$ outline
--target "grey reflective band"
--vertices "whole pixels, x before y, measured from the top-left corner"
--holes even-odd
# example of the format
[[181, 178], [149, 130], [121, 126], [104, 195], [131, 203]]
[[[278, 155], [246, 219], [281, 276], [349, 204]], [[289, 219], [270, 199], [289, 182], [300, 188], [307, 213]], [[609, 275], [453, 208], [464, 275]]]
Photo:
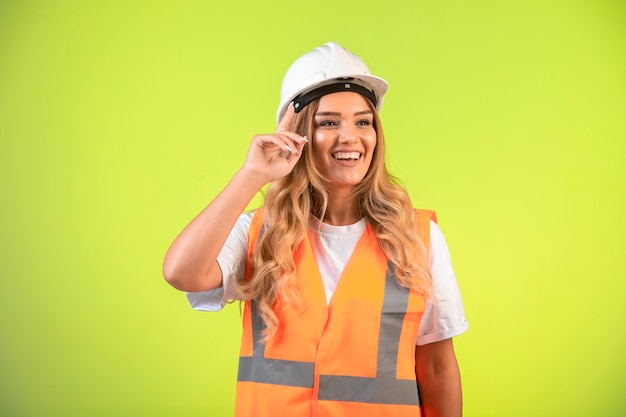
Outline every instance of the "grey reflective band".
[[243, 382], [250, 382], [289, 386], [307, 388], [313, 388], [314, 374], [314, 363], [282, 360], [252, 357], [240, 357], [239, 362], [238, 381]]
[[332, 375], [321, 375], [319, 387], [319, 400], [346, 401], [382, 404], [410, 405], [419, 406], [420, 403], [416, 380], [400, 380], [396, 378], [398, 352], [401, 332], [408, 305], [410, 292], [399, 284], [393, 273], [393, 265], [388, 262], [379, 334], [377, 362], [377, 378], [370, 378]]
[[265, 327], [261, 317], [257, 312], [256, 302], [251, 302], [251, 309], [252, 323], [253, 357], [248, 357], [242, 356], [239, 358], [238, 381], [262, 383], [309, 388], [313, 388], [314, 376], [314, 363], [264, 358], [264, 354], [266, 344], [261, 342], [262, 332]]
[[417, 383], [413, 380], [401, 380], [384, 377], [371, 378], [347, 376], [325, 375], [320, 376], [319, 400], [333, 401], [356, 402], [378, 404], [420, 406], [419, 399], [417, 392]]
[[[406, 288], [401, 286], [398, 282], [393, 272], [394, 268], [392, 263], [388, 261], [380, 327], [379, 330], [379, 338], [377, 362], [377, 377], [388, 376], [395, 379], [397, 367], [397, 362], [401, 332], [409, 301], [410, 291]], [[380, 341], [385, 341], [385, 343], [380, 343]]]
[[293, 101], [295, 113], [299, 113], [306, 106], [316, 99], [321, 98], [322, 96], [337, 92], [348, 91], [352, 91], [360, 94], [368, 99], [376, 108], [377, 101], [376, 97], [373, 91], [359, 84], [355, 83], [353, 78], [349, 78], [345, 79], [337, 79], [337, 82], [332, 84], [323, 86], [313, 90], [297, 96]]
[[[240, 356], [239, 360], [238, 375], [237, 380], [241, 382], [251, 382], [308, 388], [313, 388], [314, 376], [314, 363], [264, 358], [265, 345], [262, 341], [262, 333], [265, 327], [261, 317], [258, 313], [256, 303], [252, 301], [251, 306], [253, 357]], [[261, 228], [256, 243], [257, 246], [265, 232], [266, 227], [265, 222]]]
[[[337, 375], [320, 375], [318, 399], [328, 401], [360, 402], [364, 403], [419, 406], [420, 402], [416, 381], [412, 379], [408, 380], [400, 380], [396, 378], [397, 362], [401, 332], [409, 301], [410, 291], [399, 284], [394, 276], [392, 263], [388, 263], [386, 276], [379, 335], [377, 362], [377, 374], [375, 378]], [[262, 332], [265, 326], [257, 310], [256, 304], [251, 302], [253, 355], [249, 357], [241, 356], [239, 362], [238, 381], [262, 383], [296, 387], [314, 388], [314, 362], [302, 362], [264, 358], [265, 344], [261, 342]]]

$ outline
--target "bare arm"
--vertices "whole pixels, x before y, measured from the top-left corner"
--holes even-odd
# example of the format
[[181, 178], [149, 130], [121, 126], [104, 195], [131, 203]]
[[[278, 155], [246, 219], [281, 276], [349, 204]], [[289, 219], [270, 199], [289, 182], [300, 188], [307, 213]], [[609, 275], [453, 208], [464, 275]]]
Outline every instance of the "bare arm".
[[416, 347], [416, 373], [422, 408], [422, 417], [462, 417], [462, 397], [460, 375], [452, 340], [452, 338]]
[[177, 289], [185, 291], [202, 291], [218, 288], [222, 283], [222, 274], [216, 260], [222, 247], [237, 219], [258, 191], [266, 184], [289, 174], [299, 159], [306, 140], [295, 133], [286, 131], [293, 116], [293, 106], [289, 106], [288, 111], [277, 127], [276, 134], [256, 135], [252, 140], [244, 165], [212, 202], [189, 223], [172, 243], [166, 254], [163, 266], [163, 273], [166, 280]]

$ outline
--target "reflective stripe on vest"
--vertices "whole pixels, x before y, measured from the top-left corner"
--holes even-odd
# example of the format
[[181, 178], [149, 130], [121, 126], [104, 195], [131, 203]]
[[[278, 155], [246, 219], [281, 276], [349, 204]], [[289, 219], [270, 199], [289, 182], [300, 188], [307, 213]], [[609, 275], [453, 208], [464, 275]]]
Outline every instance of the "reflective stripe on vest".
[[[396, 371], [398, 351], [402, 327], [405, 313], [390, 313], [389, 305], [403, 306], [405, 312], [408, 305], [409, 291], [398, 283], [393, 273], [393, 265], [388, 263], [379, 335], [376, 378], [330, 375], [320, 375], [318, 399], [324, 400], [363, 402], [367, 403], [409, 405], [420, 406], [416, 380], [396, 380]], [[399, 311], [395, 307], [392, 311]]]
[[[419, 399], [415, 380], [396, 380], [396, 361], [404, 314], [390, 313], [389, 305], [395, 305], [393, 311], [397, 311], [399, 306], [407, 307], [409, 291], [399, 284], [391, 271], [392, 265], [388, 264], [380, 328], [377, 361], [377, 378], [331, 375], [320, 375], [318, 400], [349, 401], [383, 404], [419, 405]], [[260, 342], [265, 326], [252, 303], [252, 324], [254, 345], [252, 357], [240, 357], [239, 364], [238, 381], [254, 382], [308, 388], [314, 388], [314, 363], [264, 358], [265, 344]]]
[[[376, 369], [376, 378], [357, 376], [331, 375], [319, 375], [317, 399], [321, 400], [381, 404], [419, 406], [419, 398], [416, 381], [412, 379], [397, 379], [396, 374], [397, 361], [401, 334], [409, 300], [410, 291], [400, 285], [393, 274], [393, 267], [389, 262], [387, 267], [380, 320]], [[265, 344], [260, 342], [264, 325], [258, 313], [255, 304], [249, 303], [253, 346], [252, 356], [241, 356], [239, 362], [238, 381], [259, 383], [290, 387], [313, 388], [315, 384], [315, 363], [289, 360], [265, 358]], [[426, 214], [418, 212], [418, 216], [427, 221], [420, 226], [425, 234], [425, 242], [427, 245], [428, 235], [428, 219], [434, 218], [434, 213]], [[261, 237], [265, 228], [258, 227], [257, 243]], [[255, 234], [251, 225], [251, 237]]]
[[314, 364], [311, 362], [302, 362], [264, 358], [265, 344], [261, 342], [262, 332], [265, 326], [260, 316], [254, 303], [252, 303], [253, 355], [252, 357], [241, 356], [239, 359], [238, 381], [254, 382], [308, 388], [312, 388], [314, 379]]

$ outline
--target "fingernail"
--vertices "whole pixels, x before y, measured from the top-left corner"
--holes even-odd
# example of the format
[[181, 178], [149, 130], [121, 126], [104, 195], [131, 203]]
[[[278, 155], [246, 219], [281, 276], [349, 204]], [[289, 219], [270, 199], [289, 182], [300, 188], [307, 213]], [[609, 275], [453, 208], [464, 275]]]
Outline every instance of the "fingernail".
[[297, 151], [290, 147], [291, 146], [286, 145], [286, 148], [293, 154], [297, 154]]
[[307, 137], [305, 136], [301, 136], [301, 137], [304, 141], [308, 143], [309, 141]]

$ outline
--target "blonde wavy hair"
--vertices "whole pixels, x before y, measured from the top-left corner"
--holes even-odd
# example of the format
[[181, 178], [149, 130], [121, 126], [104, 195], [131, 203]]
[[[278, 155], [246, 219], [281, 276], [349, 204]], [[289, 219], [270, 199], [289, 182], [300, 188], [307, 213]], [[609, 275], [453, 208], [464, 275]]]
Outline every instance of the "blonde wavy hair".
[[[301, 299], [295, 287], [296, 266], [292, 255], [306, 236], [310, 214], [323, 220], [329, 198], [325, 179], [314, 162], [315, 144], [312, 139], [310, 143], [304, 147], [302, 156], [290, 174], [270, 185], [265, 196], [265, 230], [252, 255], [253, 277], [242, 277], [237, 280], [236, 287], [240, 299], [255, 301], [258, 311], [266, 326], [264, 333], [265, 339], [272, 338], [280, 322], [271, 306], [280, 299], [297, 307], [301, 305]], [[374, 115], [374, 128], [377, 136], [371, 165], [363, 180], [356, 187], [354, 193], [359, 216], [371, 224], [383, 251], [394, 267], [395, 276], [400, 284], [432, 299], [432, 280], [428, 266], [426, 247], [415, 229], [415, 213], [408, 195], [386, 168], [384, 146], [384, 137], [379, 117], [373, 105], [366, 100]], [[294, 116], [290, 130], [309, 138], [314, 138], [315, 121], [314, 117], [320, 103], [318, 98]]]

